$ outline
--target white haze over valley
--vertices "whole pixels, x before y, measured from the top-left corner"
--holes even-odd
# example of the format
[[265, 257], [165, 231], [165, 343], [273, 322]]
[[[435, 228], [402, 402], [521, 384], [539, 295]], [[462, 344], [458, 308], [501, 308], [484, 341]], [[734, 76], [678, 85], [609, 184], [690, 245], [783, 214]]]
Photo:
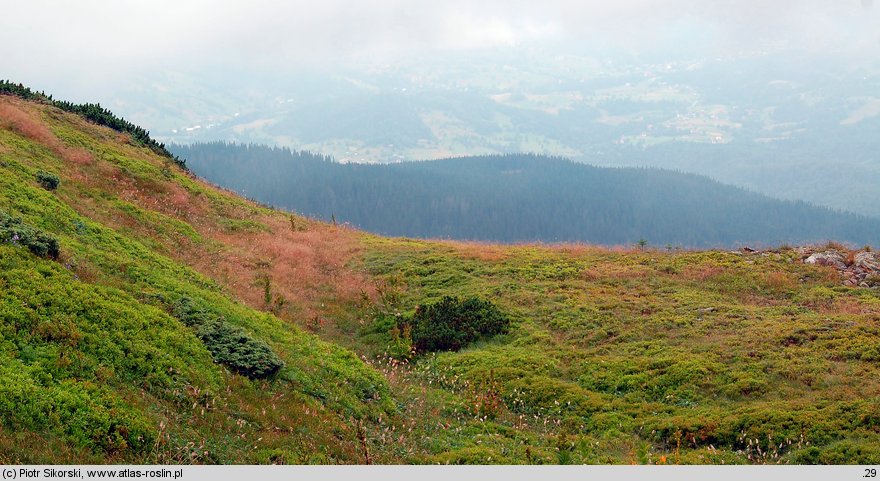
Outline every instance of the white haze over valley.
[[596, 165], [635, 166], [648, 165], [698, 173], [780, 198], [799, 199], [880, 218], [880, 138], [880, 7], [871, 0], [733, 1], [465, 1], [423, 2], [387, 0], [302, 2], [164, 1], [90, 1], [62, 2], [34, 0], [4, 4], [0, 25], [0, 76], [75, 102], [98, 102], [149, 130], [160, 141], [184, 143], [215, 140], [262, 143], [316, 151], [346, 162], [387, 162], [522, 151], [565, 156]]

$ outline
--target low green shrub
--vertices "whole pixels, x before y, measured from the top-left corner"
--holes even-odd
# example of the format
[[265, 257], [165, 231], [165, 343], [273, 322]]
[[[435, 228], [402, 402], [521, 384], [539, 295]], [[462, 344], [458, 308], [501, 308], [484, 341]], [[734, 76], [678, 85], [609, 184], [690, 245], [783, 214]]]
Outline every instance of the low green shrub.
[[57, 175], [53, 173], [40, 170], [36, 174], [36, 178], [38, 182], [41, 186], [47, 190], [52, 191], [56, 190], [60, 183], [60, 179]]
[[428, 460], [431, 463], [450, 465], [475, 465], [498, 464], [513, 464], [514, 460], [508, 457], [500, 451], [490, 447], [480, 446], [469, 446], [455, 449], [451, 449], [434, 456]]
[[195, 305], [192, 299], [185, 297], [176, 302], [173, 309], [174, 315], [189, 327], [194, 329], [197, 336], [204, 344], [216, 362], [224, 365], [236, 372], [252, 379], [268, 378], [278, 372], [284, 365], [283, 361], [262, 341], [252, 338], [247, 332], [209, 311]]
[[457, 350], [477, 340], [508, 332], [511, 320], [491, 302], [474, 297], [462, 301], [455, 297], [446, 296], [440, 301], [434, 304], [418, 306], [412, 318], [401, 323], [401, 331], [410, 330], [413, 344], [418, 352], [433, 351]]
[[142, 452], [154, 443], [157, 435], [149, 420], [142, 414], [114, 395], [109, 388], [91, 383], [68, 379], [56, 382], [39, 363], [28, 365], [19, 360], [0, 357], [0, 422], [3, 428], [13, 431], [26, 429], [48, 432], [65, 438], [80, 446], [90, 448], [97, 452], [116, 453], [127, 451]]
[[57, 259], [60, 254], [59, 244], [56, 238], [38, 229], [23, 222], [21, 219], [15, 218], [0, 210], [0, 242], [6, 242], [27, 247], [30, 251], [36, 255], [53, 259]]
[[256, 379], [265, 378], [275, 374], [284, 364], [267, 345], [261, 341], [253, 339], [242, 329], [231, 325], [220, 319], [214, 319], [204, 324], [197, 329], [196, 334], [205, 343], [216, 362], [226, 365], [235, 371], [248, 377]]
[[414, 354], [414, 349], [411, 330], [411, 325], [407, 324], [400, 327], [394, 325], [389, 332], [390, 338], [390, 342], [386, 348], [387, 353], [391, 358], [399, 360], [406, 360], [412, 358]]
[[797, 451], [792, 460], [798, 464], [827, 464], [831, 465], [854, 464], [877, 465], [880, 461], [880, 447], [878, 447], [875, 439], [845, 439], [822, 447], [813, 446]]

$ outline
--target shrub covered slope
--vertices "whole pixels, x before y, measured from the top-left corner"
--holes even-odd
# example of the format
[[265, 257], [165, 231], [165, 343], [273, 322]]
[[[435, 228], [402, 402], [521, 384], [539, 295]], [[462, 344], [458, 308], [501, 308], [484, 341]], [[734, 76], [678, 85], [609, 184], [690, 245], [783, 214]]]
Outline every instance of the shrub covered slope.
[[[187, 265], [197, 251], [206, 256], [225, 252], [234, 258], [235, 246], [201, 235], [212, 231], [229, 232], [221, 223], [275, 214], [194, 181], [175, 164], [123, 136], [46, 105], [0, 96], [0, 383], [0, 463], [89, 461], [178, 462], [360, 462], [364, 459], [356, 427], [362, 423], [367, 429], [393, 408], [385, 380], [350, 351], [324, 342], [269, 313], [246, 307], [225, 286]], [[202, 199], [201, 226], [189, 224], [180, 210], [195, 206], [194, 197]], [[57, 172], [62, 178], [54, 190], [45, 190], [37, 174], [43, 171]]]
[[[425, 311], [417, 305], [440, 302], [448, 295], [489, 299], [513, 319], [509, 332], [460, 351], [416, 355], [414, 362], [396, 370], [395, 384], [401, 378], [430, 387], [414, 395], [418, 406], [434, 402], [446, 406], [449, 421], [424, 427], [433, 431], [425, 446], [434, 462], [661, 463], [875, 463], [880, 461], [880, 377], [880, 291], [843, 287], [836, 271], [804, 264], [797, 249], [785, 248], [759, 253], [704, 251], [610, 250], [577, 246], [550, 248], [530, 246], [503, 247], [374, 238], [366, 265], [394, 291], [372, 313], [378, 327], [388, 314], [405, 318]], [[360, 330], [364, 346], [392, 346], [403, 334], [378, 328]]]

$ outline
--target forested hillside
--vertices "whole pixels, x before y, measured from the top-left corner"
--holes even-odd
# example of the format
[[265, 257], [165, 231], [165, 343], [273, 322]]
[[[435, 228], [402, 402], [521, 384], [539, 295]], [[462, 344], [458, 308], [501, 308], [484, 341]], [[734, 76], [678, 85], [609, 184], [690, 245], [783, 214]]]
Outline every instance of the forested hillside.
[[635, 243], [643, 240], [658, 246], [710, 247], [815, 242], [835, 239], [863, 245], [880, 239], [880, 221], [798, 202], [780, 201], [694, 175], [656, 169], [619, 169], [594, 167], [562, 159], [523, 154], [463, 158], [383, 165], [339, 164], [326, 157], [279, 148], [221, 143], [170, 146], [196, 173], [213, 182], [261, 202], [328, 220], [335, 219], [375, 233], [390, 235], [512, 242], [535, 241], [551, 242], [578, 241], [610, 245]]

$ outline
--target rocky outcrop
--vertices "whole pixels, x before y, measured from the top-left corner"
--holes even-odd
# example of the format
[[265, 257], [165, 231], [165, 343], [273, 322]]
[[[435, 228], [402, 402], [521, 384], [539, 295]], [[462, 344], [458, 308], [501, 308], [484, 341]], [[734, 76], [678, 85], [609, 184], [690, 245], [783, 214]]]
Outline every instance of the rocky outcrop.
[[846, 254], [834, 249], [812, 252], [808, 250], [802, 251], [804, 263], [834, 267], [840, 273], [843, 284], [847, 286], [868, 288], [880, 286], [880, 255], [874, 252], [866, 250]]
[[873, 271], [880, 271], [880, 262], [878, 262], [878, 256], [873, 252], [859, 252], [854, 255], [854, 266], [863, 269]]
[[840, 270], [846, 269], [846, 257], [837, 251], [831, 250], [830, 251], [818, 252], [811, 254], [803, 261], [808, 264], [814, 264], [834, 267]]
[[[838, 244], [830, 244], [826, 246], [802, 246], [793, 248], [797, 255], [793, 261], [792, 257], [787, 257], [788, 262], [794, 262], [798, 259], [805, 264], [832, 267], [840, 274], [841, 282], [845, 286], [880, 289], [880, 252], [875, 252], [868, 247], [861, 250], [854, 251]], [[781, 252], [792, 248], [784, 248], [767, 250], [754, 249], [749, 247], [743, 247], [729, 253], [747, 256], [780, 256]]]

